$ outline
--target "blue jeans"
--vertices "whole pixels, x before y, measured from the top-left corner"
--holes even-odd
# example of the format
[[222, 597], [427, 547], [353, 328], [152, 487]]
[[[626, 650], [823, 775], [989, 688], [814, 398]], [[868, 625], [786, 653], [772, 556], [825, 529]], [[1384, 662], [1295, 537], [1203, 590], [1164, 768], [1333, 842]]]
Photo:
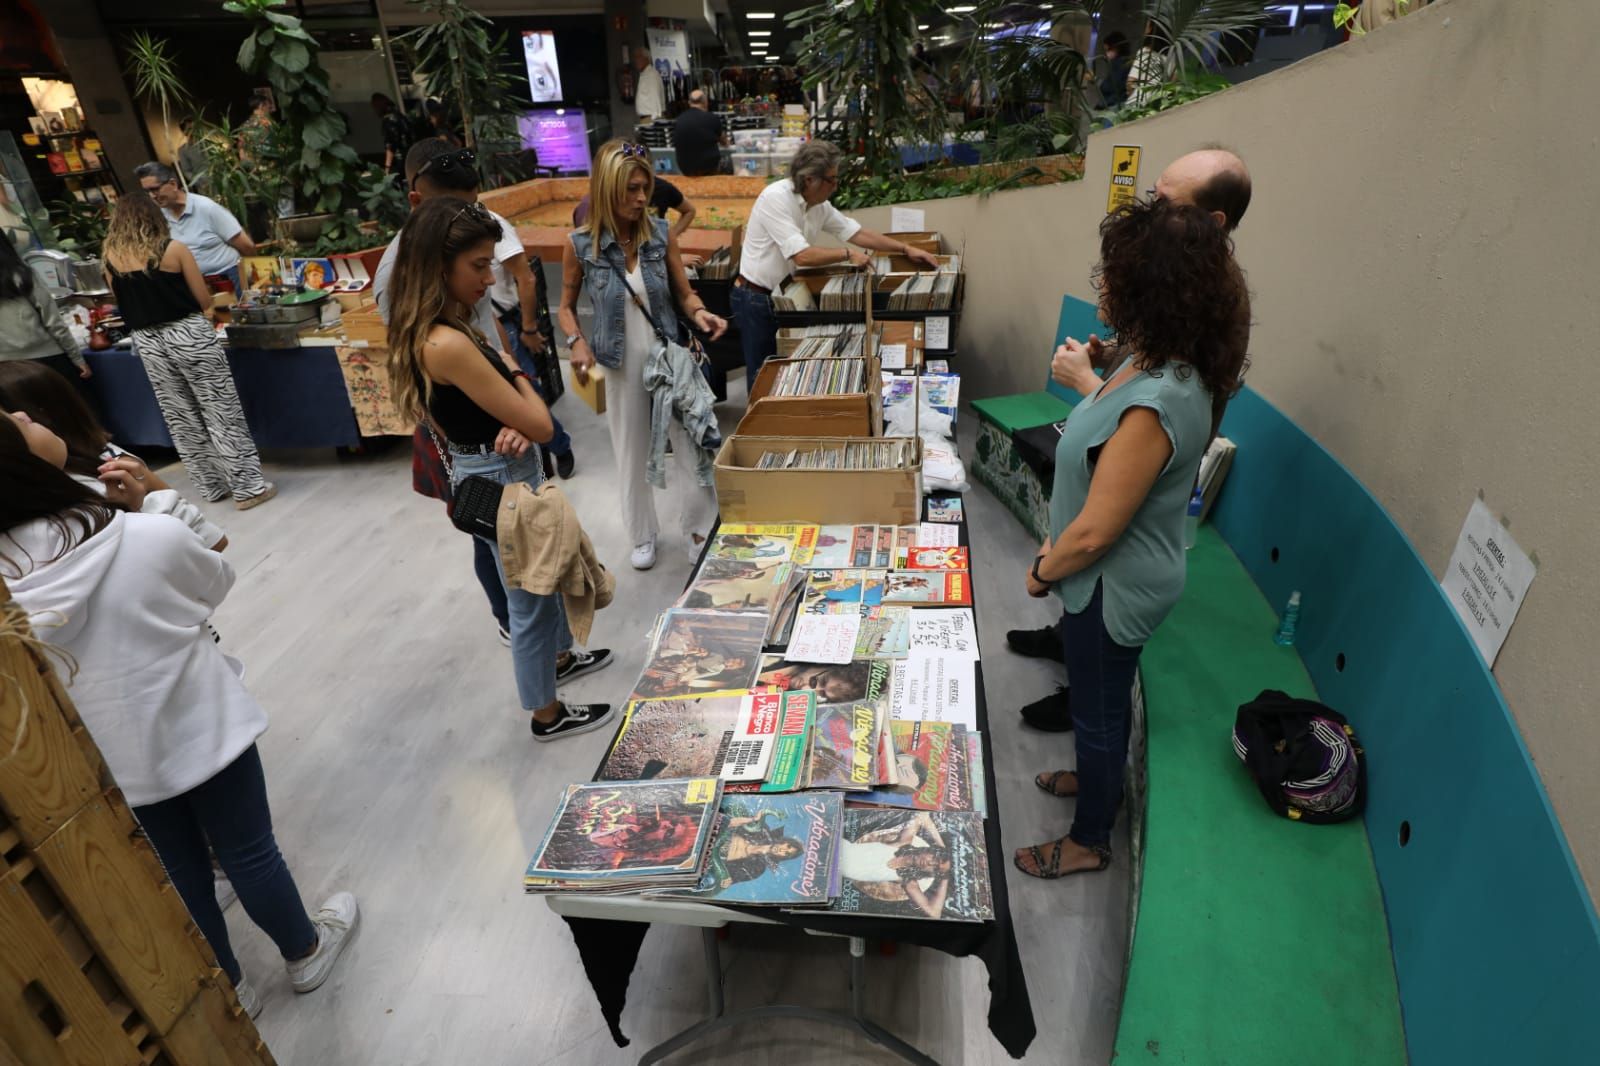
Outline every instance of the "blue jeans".
[[262, 765], [254, 744], [228, 766], [203, 783], [179, 796], [133, 809], [169, 877], [232, 983], [238, 984], [241, 974], [215, 894], [211, 854], [215, 854], [250, 919], [268, 935], [286, 960], [302, 956], [316, 945], [317, 936], [288, 867], [274, 839]]
[[752, 389], [756, 376], [764, 362], [776, 352], [778, 327], [770, 296], [758, 292], [736, 283], [730, 293], [730, 308], [740, 331], [741, 345], [747, 372], [747, 392]]
[[496, 562], [497, 549], [484, 538], [472, 537], [475, 574], [491, 605], [491, 610], [498, 624], [509, 631], [509, 610], [506, 590]]
[[[536, 391], [549, 407], [553, 401], [543, 386], [535, 365], [533, 355], [521, 338], [521, 314], [517, 308], [498, 313], [510, 343], [512, 353], [518, 364], [529, 376]], [[553, 455], [566, 455], [571, 453], [572, 445], [571, 438], [554, 414], [552, 406], [551, 415], [554, 431], [551, 441], [542, 446]], [[554, 344], [554, 338], [546, 338], [546, 344]]]
[[[524, 709], [534, 711], [550, 705], [556, 698], [556, 664], [558, 656], [573, 646], [560, 594], [536, 595], [507, 585], [497, 545], [485, 540], [484, 544], [490, 553], [506, 594], [514, 671], [519, 697]], [[452, 454], [453, 473], [452, 487], [471, 474], [484, 476], [506, 485], [519, 480], [536, 487], [544, 478], [539, 452], [535, 448], [519, 460], [493, 454]]]
[[1075, 818], [1069, 836], [1082, 846], [1108, 846], [1124, 785], [1124, 774], [1132, 723], [1131, 690], [1142, 647], [1128, 648], [1113, 641], [1103, 622], [1103, 586], [1098, 583], [1090, 602], [1080, 614], [1063, 613], [1059, 628], [1069, 684], [1069, 699], [1074, 731], [1078, 787]]

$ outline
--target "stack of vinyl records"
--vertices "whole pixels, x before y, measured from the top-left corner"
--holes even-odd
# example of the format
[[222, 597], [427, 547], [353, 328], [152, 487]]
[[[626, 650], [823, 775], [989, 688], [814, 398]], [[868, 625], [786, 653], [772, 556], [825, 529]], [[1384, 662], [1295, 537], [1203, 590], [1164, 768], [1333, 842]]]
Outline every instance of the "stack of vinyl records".
[[812, 311], [817, 310], [816, 302], [810, 288], [800, 279], [790, 281], [781, 291], [775, 291], [771, 296], [773, 310], [783, 312]]
[[840, 445], [822, 445], [812, 449], [765, 453], [757, 462], [756, 469], [812, 469], [816, 470], [845, 469], [899, 469], [911, 462], [912, 452], [909, 440], [901, 438], [887, 438], [878, 440], [862, 440]]
[[734, 270], [732, 252], [730, 248], [725, 247], [717, 250], [696, 268], [696, 276], [702, 279], [711, 280], [727, 280], [733, 278]]
[[858, 359], [814, 358], [802, 360], [797, 352], [796, 360], [780, 367], [770, 396], [844, 395], [866, 391], [867, 378], [866, 361]]
[[854, 273], [833, 276], [825, 284], [821, 294], [821, 310], [828, 312], [848, 312], [863, 311], [866, 305], [867, 279], [865, 274]]

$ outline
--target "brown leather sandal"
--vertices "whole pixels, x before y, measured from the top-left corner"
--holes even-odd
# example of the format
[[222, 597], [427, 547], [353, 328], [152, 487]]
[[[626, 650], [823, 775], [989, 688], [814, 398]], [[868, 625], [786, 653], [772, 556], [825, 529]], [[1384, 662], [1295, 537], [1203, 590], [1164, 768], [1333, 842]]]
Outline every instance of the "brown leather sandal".
[[1028, 846], [1025, 850], [1034, 863], [1035, 869], [1030, 870], [1023, 865], [1018, 857], [1013, 858], [1014, 865], [1022, 872], [1030, 876], [1048, 880], [1058, 879], [1078, 873], [1103, 871], [1110, 865], [1112, 854], [1110, 847], [1099, 845], [1091, 845], [1087, 848], [1097, 855], [1100, 861], [1098, 865], [1079, 870], [1063, 871], [1060, 868], [1062, 845], [1060, 840], [1051, 842], [1051, 854], [1049, 863], [1044, 862], [1044, 855], [1039, 845]]
[[[1034, 778], [1036, 786], [1047, 793], [1060, 798], [1071, 798], [1077, 796], [1077, 776], [1074, 770], [1059, 770], [1048, 774], [1041, 773]], [[1062, 780], [1071, 778], [1073, 786], [1073, 792], [1063, 792], [1058, 790]]]

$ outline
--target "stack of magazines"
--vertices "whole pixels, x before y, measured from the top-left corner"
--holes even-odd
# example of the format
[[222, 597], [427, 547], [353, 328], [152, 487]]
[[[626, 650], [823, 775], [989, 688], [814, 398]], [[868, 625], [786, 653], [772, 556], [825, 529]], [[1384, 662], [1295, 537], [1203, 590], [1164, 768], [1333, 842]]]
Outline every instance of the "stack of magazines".
[[575, 784], [566, 787], [555, 814], [524, 875], [524, 889], [530, 892], [616, 894], [698, 885], [707, 867], [722, 794], [720, 781], [711, 778]]
[[860, 359], [819, 358], [799, 360], [781, 366], [769, 396], [800, 396], [852, 394], [866, 391], [867, 363]]

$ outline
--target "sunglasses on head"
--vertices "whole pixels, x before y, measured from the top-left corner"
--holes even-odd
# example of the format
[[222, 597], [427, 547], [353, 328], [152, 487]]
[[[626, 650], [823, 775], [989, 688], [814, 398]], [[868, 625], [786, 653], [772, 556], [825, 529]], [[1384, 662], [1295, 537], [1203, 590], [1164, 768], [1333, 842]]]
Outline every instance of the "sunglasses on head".
[[420, 168], [413, 177], [413, 187], [416, 179], [430, 172], [447, 173], [458, 167], [470, 170], [475, 169], [476, 161], [475, 153], [470, 149], [461, 149], [432, 158]]
[[646, 145], [628, 142], [624, 142], [621, 148], [620, 154], [625, 158], [632, 157], [648, 158], [650, 154], [650, 149]]
[[474, 201], [465, 204], [456, 212], [452, 215], [451, 224], [453, 224], [465, 214], [474, 220], [482, 222], [492, 222], [493, 218], [485, 207], [480, 203]]

